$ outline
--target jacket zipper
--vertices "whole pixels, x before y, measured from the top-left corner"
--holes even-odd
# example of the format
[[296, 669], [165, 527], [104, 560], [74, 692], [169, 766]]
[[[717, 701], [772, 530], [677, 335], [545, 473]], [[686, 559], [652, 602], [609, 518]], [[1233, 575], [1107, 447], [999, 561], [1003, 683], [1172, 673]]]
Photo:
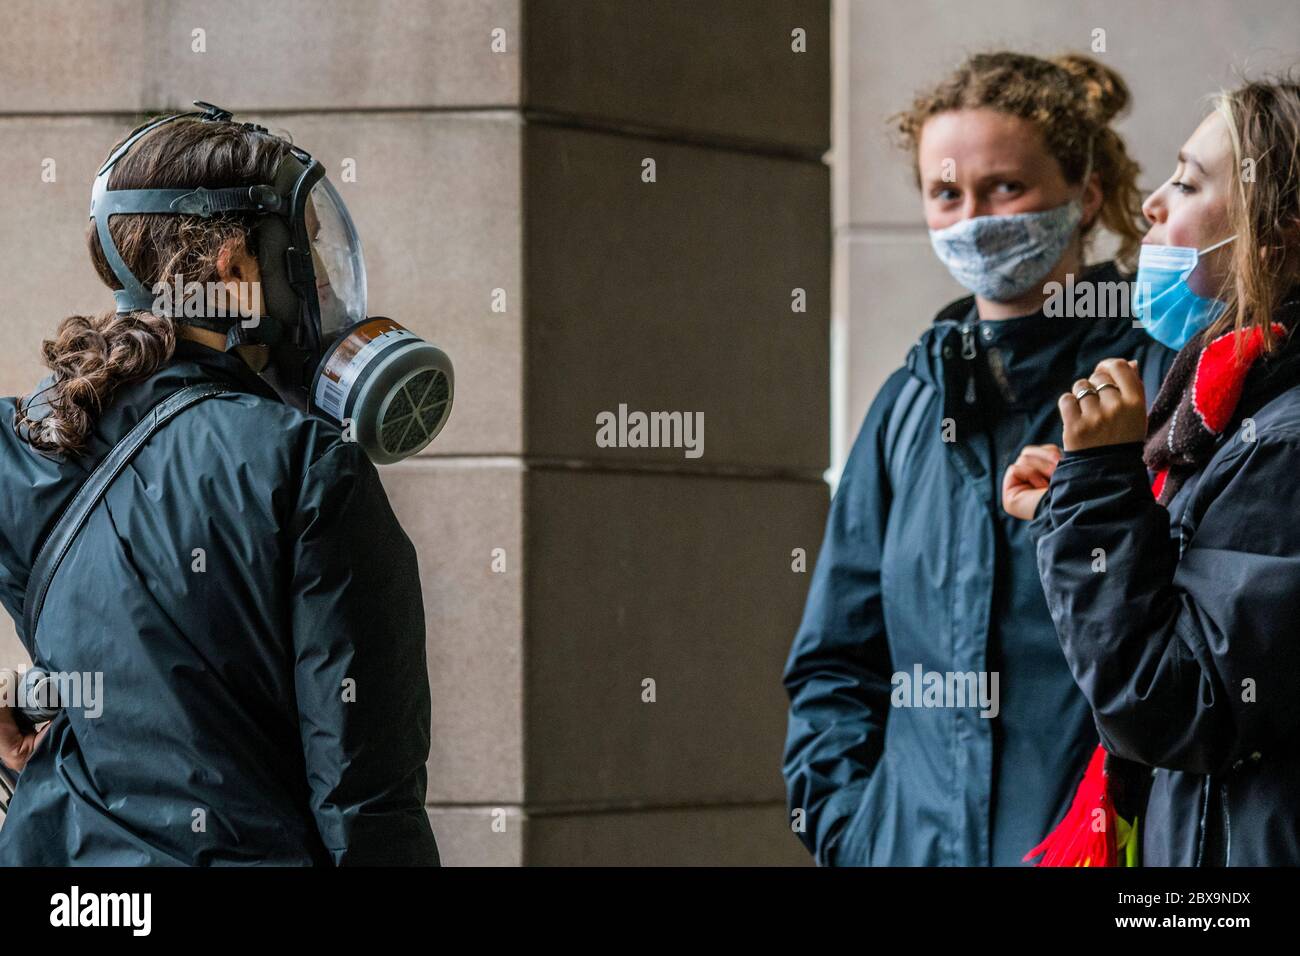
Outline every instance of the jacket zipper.
[[961, 327], [962, 345], [961, 356], [966, 362], [967, 381], [964, 399], [967, 405], [972, 405], [976, 403], [975, 373], [973, 364], [976, 354], [975, 330], [972, 325], [966, 324]]

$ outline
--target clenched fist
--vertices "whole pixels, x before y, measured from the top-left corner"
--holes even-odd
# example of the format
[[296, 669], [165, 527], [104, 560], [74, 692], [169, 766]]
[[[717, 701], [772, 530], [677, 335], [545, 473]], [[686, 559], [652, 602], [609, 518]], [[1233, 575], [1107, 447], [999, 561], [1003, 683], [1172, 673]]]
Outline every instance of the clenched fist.
[[1017, 459], [1006, 471], [1002, 487], [1002, 501], [1004, 509], [1014, 517], [1031, 521], [1041, 498], [1046, 491], [1051, 477], [1062, 454], [1061, 449], [1054, 444], [1025, 446]]

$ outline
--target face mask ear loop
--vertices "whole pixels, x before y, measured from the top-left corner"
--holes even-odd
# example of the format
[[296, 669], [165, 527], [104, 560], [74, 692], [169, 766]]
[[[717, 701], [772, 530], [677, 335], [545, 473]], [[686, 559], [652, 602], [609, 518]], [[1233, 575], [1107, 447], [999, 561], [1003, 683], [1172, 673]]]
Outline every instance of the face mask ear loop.
[[1231, 236], [1202, 250], [1198, 250], [1198, 259], [1203, 256], [1223, 246], [1237, 238], [1236, 234]]

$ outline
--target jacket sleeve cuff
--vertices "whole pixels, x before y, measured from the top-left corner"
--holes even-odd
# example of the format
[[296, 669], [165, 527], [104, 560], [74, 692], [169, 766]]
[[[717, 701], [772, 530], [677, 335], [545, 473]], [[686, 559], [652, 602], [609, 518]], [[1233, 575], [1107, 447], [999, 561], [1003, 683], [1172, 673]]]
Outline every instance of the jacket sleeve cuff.
[[[1130, 465], [1136, 459], [1140, 465], [1144, 446], [1143, 442], [1128, 442], [1065, 452], [1057, 465], [1057, 472], [1065, 471], [1061, 478], [1074, 477], [1105, 468], [1108, 462]], [[1060, 482], [1053, 480], [1049, 485], [1047, 492], [1040, 497], [1028, 529], [1030, 539], [1035, 542], [1046, 532], [1052, 529], [1051, 510], [1053, 491], [1059, 488]]]
[[1089, 459], [1114, 456], [1120, 458], [1130, 458], [1135, 455], [1141, 457], [1145, 443], [1138, 441], [1105, 445], [1064, 452], [1060, 463]]
[[1051, 492], [1049, 484], [1048, 489], [1040, 496], [1033, 515], [1028, 525], [1027, 531], [1031, 541], [1036, 542], [1041, 535], [1051, 529], [1050, 514], [1050, 504]]

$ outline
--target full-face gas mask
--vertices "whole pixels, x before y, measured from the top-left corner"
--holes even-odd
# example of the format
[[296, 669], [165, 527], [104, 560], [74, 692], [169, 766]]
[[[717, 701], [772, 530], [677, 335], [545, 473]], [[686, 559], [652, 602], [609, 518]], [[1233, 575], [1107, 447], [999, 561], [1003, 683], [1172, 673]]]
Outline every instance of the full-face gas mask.
[[[171, 313], [177, 322], [227, 333], [226, 351], [241, 345], [267, 345], [271, 358], [262, 375], [286, 401], [345, 428], [377, 464], [393, 463], [417, 453], [441, 431], [452, 406], [454, 371], [447, 355], [389, 318], [367, 317], [365, 268], [360, 242], [342, 198], [325, 176], [324, 165], [290, 143], [271, 183], [215, 189], [202, 188], [109, 190], [107, 181], [115, 164], [142, 137], [160, 125], [184, 118], [228, 123], [232, 113], [196, 100], [199, 110], [156, 119], [135, 130], [107, 160], [95, 178], [90, 211], [104, 256], [123, 288], [114, 292], [119, 313], [156, 310], [161, 290], [147, 290], [124, 263], [108, 231], [110, 216], [121, 214], [162, 214], [202, 216], [234, 215], [248, 217], [259, 266], [264, 315], [227, 318]], [[265, 136], [274, 136], [263, 127], [247, 123], [242, 126]]]

